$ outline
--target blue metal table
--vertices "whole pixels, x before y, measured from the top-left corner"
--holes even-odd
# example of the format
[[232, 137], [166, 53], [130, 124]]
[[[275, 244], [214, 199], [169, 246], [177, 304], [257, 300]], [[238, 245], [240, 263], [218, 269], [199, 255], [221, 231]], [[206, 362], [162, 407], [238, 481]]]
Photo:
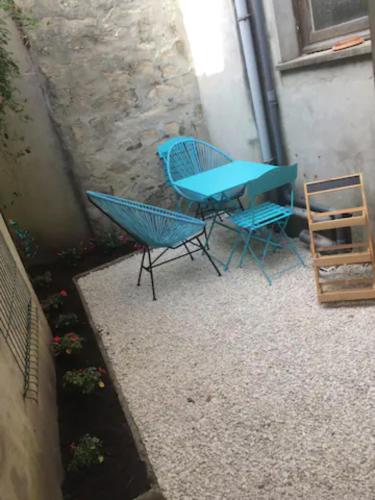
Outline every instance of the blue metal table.
[[278, 168], [280, 168], [272, 165], [242, 161], [234, 161], [227, 164], [179, 180], [175, 182], [177, 186], [198, 195], [209, 198], [249, 183], [254, 180], [260, 177], [264, 174]]

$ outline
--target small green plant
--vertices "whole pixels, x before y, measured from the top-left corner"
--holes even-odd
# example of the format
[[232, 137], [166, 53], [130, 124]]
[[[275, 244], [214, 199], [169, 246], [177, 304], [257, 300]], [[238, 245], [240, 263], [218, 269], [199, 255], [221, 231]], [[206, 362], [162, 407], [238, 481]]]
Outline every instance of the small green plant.
[[30, 231], [22, 228], [19, 225], [15, 220], [11, 219], [9, 222], [11, 230], [15, 236], [18, 244], [19, 249], [25, 258], [30, 259], [34, 257], [37, 253], [39, 249], [35, 239]]
[[56, 320], [55, 324], [55, 328], [58, 329], [64, 330], [69, 329], [74, 327], [79, 323], [79, 319], [77, 315], [74, 313], [67, 313], [63, 314], [59, 314], [59, 315]]
[[77, 392], [84, 395], [88, 395], [94, 393], [98, 389], [103, 389], [105, 386], [103, 379], [103, 377], [105, 370], [101, 368], [95, 367], [89, 367], [87, 368], [67, 371], [63, 377], [63, 388], [70, 391]]
[[25, 113], [25, 106], [26, 100], [21, 98], [15, 82], [20, 75], [20, 71], [11, 51], [9, 48], [10, 36], [4, 15], [8, 15], [16, 24], [25, 45], [29, 47], [29, 41], [25, 30], [30, 27], [35, 23], [31, 16], [25, 13], [15, 4], [13, 0], [0, 0], [0, 11], [2, 15], [0, 17], [0, 147], [0, 153], [14, 160], [31, 152], [29, 148], [23, 148], [15, 154], [10, 153], [8, 149], [8, 143], [10, 140], [15, 141], [22, 141], [25, 139], [16, 133], [10, 134], [7, 125], [7, 114], [10, 112], [18, 115], [22, 120], [26, 121], [31, 118]]
[[82, 247], [80, 246], [78, 247], [73, 247], [58, 251], [56, 254], [58, 258], [65, 266], [70, 267], [77, 267], [82, 259], [84, 255], [84, 251]]
[[48, 313], [54, 310], [57, 310], [61, 308], [63, 304], [64, 300], [67, 296], [68, 295], [66, 291], [64, 290], [59, 291], [61, 292], [51, 294], [45, 299], [41, 302], [42, 307], [44, 311], [44, 312]]
[[69, 446], [73, 456], [67, 468], [69, 471], [78, 471], [88, 469], [95, 465], [101, 464], [104, 462], [103, 447], [103, 443], [98, 437], [87, 434], [79, 439], [78, 443], [72, 442]]
[[126, 234], [118, 230], [112, 230], [114, 231], [107, 232], [101, 235], [96, 238], [96, 246], [104, 253], [110, 253], [111, 251], [121, 247], [128, 243], [129, 239]]
[[52, 273], [49, 271], [47, 271], [42, 274], [36, 276], [30, 279], [34, 288], [40, 289], [47, 288], [51, 285], [52, 281]]
[[83, 346], [84, 339], [80, 336], [73, 332], [70, 332], [62, 336], [54, 336], [51, 345], [51, 350], [52, 354], [56, 357], [62, 355], [70, 355], [79, 353], [82, 350]]

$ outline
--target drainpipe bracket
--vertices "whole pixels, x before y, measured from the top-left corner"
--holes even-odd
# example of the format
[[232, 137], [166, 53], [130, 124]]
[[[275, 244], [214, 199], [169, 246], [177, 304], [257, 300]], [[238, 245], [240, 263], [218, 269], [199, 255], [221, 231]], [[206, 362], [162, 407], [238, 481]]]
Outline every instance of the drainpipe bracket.
[[251, 14], [249, 13], [247, 14], [246, 15], [239, 18], [237, 18], [237, 21], [238, 23], [249, 20], [251, 18]]

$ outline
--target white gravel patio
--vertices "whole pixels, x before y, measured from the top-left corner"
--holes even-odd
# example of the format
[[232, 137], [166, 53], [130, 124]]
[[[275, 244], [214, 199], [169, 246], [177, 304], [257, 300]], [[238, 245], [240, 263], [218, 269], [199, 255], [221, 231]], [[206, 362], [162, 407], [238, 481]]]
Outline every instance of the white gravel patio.
[[[242, 270], [233, 267], [219, 279], [205, 257], [197, 253], [194, 263], [185, 258], [156, 270], [157, 302], [152, 301], [148, 275], [144, 274], [142, 287], [135, 287], [140, 257], [136, 255], [80, 278], [77, 282], [97, 329], [162, 491], [167, 500], [315, 499], [375, 499], [375, 308], [368, 304], [324, 307], [317, 305], [313, 275], [307, 250], [301, 250], [308, 267], [295, 267], [269, 285], [251, 261], [247, 259]], [[217, 235], [212, 247], [217, 254], [228, 255], [231, 233], [219, 240]], [[291, 258], [282, 252], [274, 255], [272, 261], [275, 271]]]

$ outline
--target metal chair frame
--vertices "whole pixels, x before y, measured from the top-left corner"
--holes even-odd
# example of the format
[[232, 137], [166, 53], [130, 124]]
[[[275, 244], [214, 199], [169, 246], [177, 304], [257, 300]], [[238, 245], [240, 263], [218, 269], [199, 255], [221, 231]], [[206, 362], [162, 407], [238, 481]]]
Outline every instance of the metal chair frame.
[[[290, 217], [293, 213], [294, 201], [294, 182], [297, 175], [297, 164], [288, 166], [279, 167], [278, 171], [267, 173], [248, 187], [250, 202], [250, 207], [241, 213], [235, 214], [227, 219], [234, 224], [238, 234], [224, 268], [227, 270], [239, 245], [243, 241], [243, 249], [240, 256], [239, 267], [241, 267], [247, 252], [253, 259], [271, 286], [272, 278], [300, 264], [305, 264], [293, 242], [286, 232], [286, 227]], [[265, 258], [271, 249], [286, 248], [297, 257], [298, 262], [276, 273], [272, 277], [265, 271]], [[255, 203], [256, 197], [269, 191], [287, 184], [291, 184], [291, 196], [290, 207], [282, 206], [272, 202]], [[262, 254], [258, 257], [252, 245], [253, 240], [259, 241], [264, 244]], [[273, 239], [275, 234], [273, 230], [276, 226], [278, 231], [279, 243]], [[264, 231], [266, 236], [261, 236]]]
[[[106, 194], [88, 191], [87, 195], [90, 202], [118, 226], [125, 231], [136, 241], [142, 245], [143, 251], [137, 283], [138, 287], [141, 283], [142, 271], [146, 270], [150, 275], [153, 298], [156, 301], [155, 283], [153, 269], [183, 257], [188, 256], [194, 261], [193, 254], [200, 251], [207, 257], [219, 276], [221, 276], [220, 271], [200, 239], [205, 232], [205, 225], [204, 221], [179, 213], [149, 205]], [[147, 242], [147, 236], [138, 234], [136, 229], [128, 229], [130, 224], [121, 218], [121, 214], [113, 213], [102, 206], [107, 204], [113, 204], [126, 210], [127, 208], [142, 214], [146, 214], [152, 218], [152, 214], [160, 220], [166, 219], [176, 224], [180, 223], [182, 228], [184, 223], [197, 228], [197, 231], [190, 230], [190, 236], [179, 239], [175, 234], [173, 243], [172, 239], [168, 245], [163, 242], [158, 244], [154, 233]], [[177, 256], [160, 262], [159, 259], [169, 250], [176, 250], [182, 247], [186, 248], [186, 253]], [[153, 259], [150, 251], [157, 248], [163, 248], [162, 252]], [[145, 264], [146, 253], [148, 258], [148, 265]], [[188, 244], [193, 245], [193, 249], [189, 248]], [[156, 230], [155, 229], [156, 222], [152, 229]], [[127, 220], [132, 220], [129, 216]]]

